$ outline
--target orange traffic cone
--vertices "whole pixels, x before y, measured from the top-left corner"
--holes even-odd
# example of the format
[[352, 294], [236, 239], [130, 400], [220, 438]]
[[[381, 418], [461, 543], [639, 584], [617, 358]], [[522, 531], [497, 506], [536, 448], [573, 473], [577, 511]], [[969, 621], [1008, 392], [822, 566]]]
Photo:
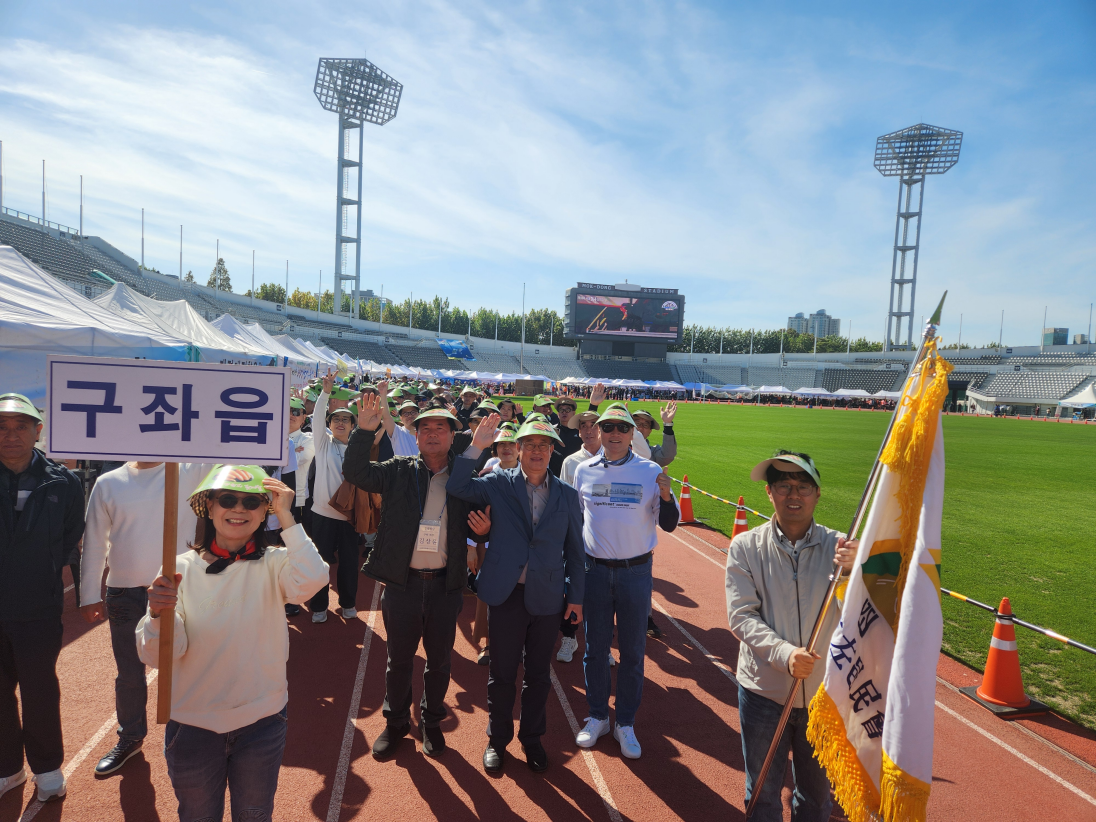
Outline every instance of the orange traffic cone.
[[680, 503], [681, 514], [680, 523], [696, 523], [694, 516], [691, 500], [689, 480], [687, 474], [683, 476]]
[[731, 537], [731, 541], [740, 534], [749, 530], [749, 527], [746, 515], [746, 511], [740, 506], [744, 506], [744, 497], [740, 496], [738, 502], [738, 507], [736, 511], [736, 516]]
[[1026, 696], [1023, 685], [1010, 600], [1005, 596], [999, 606], [990, 646], [982, 685], [960, 689], [967, 695], [1002, 718], [1015, 718], [1048, 712], [1046, 706]]

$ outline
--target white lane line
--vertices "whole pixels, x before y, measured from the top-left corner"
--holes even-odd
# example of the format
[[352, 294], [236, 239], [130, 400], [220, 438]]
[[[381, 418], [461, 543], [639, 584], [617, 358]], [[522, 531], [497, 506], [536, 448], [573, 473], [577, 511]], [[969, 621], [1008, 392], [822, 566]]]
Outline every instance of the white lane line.
[[374, 581], [374, 592], [363, 640], [363, 644], [345, 727], [340, 754], [325, 822], [338, 822], [341, 811], [344, 790], [349, 768], [351, 753], [360, 705], [364, 679], [367, 667], [381, 589], [381, 583]]
[[[85, 744], [77, 754], [63, 767], [62, 771], [66, 782], [98, 745], [106, 735], [117, 727], [117, 716], [114, 712], [108, 719]], [[30, 822], [45, 805], [38, 801], [35, 788], [35, 797], [20, 817], [18, 822]], [[155, 680], [158, 673], [158, 669], [150, 669], [146, 675], [146, 682], [150, 685]]]
[[652, 601], [653, 606], [662, 614], [685, 636], [687, 640], [733, 682], [737, 685], [737, 681], [734, 670], [722, 662], [707, 650], [703, 644], [702, 644], [656, 601]]
[[696, 553], [721, 569], [725, 569], [725, 563], [716, 560], [701, 550], [690, 544], [676, 535], [676, 533], [669, 532], [668, 536], [672, 537], [683, 545]]
[[1002, 740], [961, 715], [957, 712], [937, 700], [935, 703], [937, 707], [1004, 749], [1094, 806], [1096, 806], [1096, 799], [1025, 755]]
[[[612, 822], [622, 822], [622, 817], [618, 809], [591, 751], [583, 748], [579, 748], [582, 754], [597, 789], [601, 797]], [[573, 733], [576, 737], [581, 729], [571, 708], [561, 684], [556, 675], [554, 668], [550, 666], [550, 674], [552, 683]]]

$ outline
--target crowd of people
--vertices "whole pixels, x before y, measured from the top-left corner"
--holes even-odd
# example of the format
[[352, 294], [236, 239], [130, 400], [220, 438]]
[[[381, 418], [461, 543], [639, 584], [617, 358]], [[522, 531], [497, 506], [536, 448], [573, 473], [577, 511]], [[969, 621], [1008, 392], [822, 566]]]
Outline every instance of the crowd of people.
[[[543, 745], [552, 661], [572, 662], [583, 627], [587, 717], [575, 744], [588, 749], [611, 732], [626, 759], [643, 755], [636, 727], [642, 700], [646, 640], [663, 636], [651, 610], [656, 531], [674, 531], [681, 515], [665, 467], [677, 457], [674, 400], [653, 413], [608, 400], [604, 386], [594, 386], [583, 412], [574, 397], [535, 396], [527, 413], [516, 399], [430, 383], [356, 383], [329, 375], [288, 398], [290, 459], [286, 466], [182, 464], [179, 468], [178, 561], [173, 578], [160, 573], [166, 466], [142, 461], [101, 467], [87, 502], [79, 476], [38, 449], [43, 416], [23, 395], [0, 395], [0, 795], [33, 777], [41, 802], [66, 795], [57, 662], [62, 643], [63, 567], [73, 567], [81, 613], [88, 622], [107, 619], [116, 666], [117, 743], [95, 766], [95, 776], [109, 777], [140, 751], [147, 732], [147, 666], [158, 667], [164, 614], [172, 620], [173, 691], [163, 751], [182, 821], [222, 818], [227, 787], [233, 819], [270, 819], [288, 724], [289, 621], [299, 617], [321, 625], [332, 617], [329, 589], [336, 589], [338, 618], [354, 620], [360, 575], [382, 583], [381, 611], [387, 638], [383, 732], [373, 741], [372, 756], [383, 763], [411, 736], [414, 693], [419, 692], [422, 753], [441, 757], [447, 748], [443, 730], [457, 622], [466, 594], [478, 597], [473, 635], [480, 664], [488, 666], [485, 772], [501, 773], [516, 734], [528, 767], [539, 774], [550, 765]], [[726, 582], [730, 630], [740, 639], [740, 710], [748, 795], [792, 679], [820, 677], [802, 645], [834, 561], [851, 565], [856, 545], [812, 521], [820, 490], [819, 471], [807, 455], [783, 452], [754, 469], [776, 509], [774, 520], [731, 543]], [[805, 743], [805, 704], [795, 707], [787, 735], [795, 766], [797, 819], [828, 819], [830, 793]], [[779, 819], [779, 776], [768, 781], [758, 819]], [[412, 673], [420, 644], [427, 661], [420, 686]], [[522, 668], [519, 723], [513, 720]], [[612, 668], [616, 668], [616, 693], [611, 712]]]

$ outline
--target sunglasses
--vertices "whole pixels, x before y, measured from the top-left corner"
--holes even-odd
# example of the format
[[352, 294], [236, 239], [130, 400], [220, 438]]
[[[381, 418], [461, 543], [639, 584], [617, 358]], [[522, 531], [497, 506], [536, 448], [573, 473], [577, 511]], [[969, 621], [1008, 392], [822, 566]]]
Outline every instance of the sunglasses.
[[305, 415], [305, 411], [301, 409], [290, 409], [291, 416], [301, 416]]
[[625, 434], [631, 432], [632, 426], [626, 423], [619, 423], [607, 422], [600, 425], [601, 430], [605, 433], [619, 432]]
[[219, 506], [227, 510], [233, 509], [240, 503], [245, 510], [252, 511], [268, 504], [267, 498], [254, 495], [247, 495], [240, 497], [234, 494], [229, 493], [219, 495], [216, 499]]

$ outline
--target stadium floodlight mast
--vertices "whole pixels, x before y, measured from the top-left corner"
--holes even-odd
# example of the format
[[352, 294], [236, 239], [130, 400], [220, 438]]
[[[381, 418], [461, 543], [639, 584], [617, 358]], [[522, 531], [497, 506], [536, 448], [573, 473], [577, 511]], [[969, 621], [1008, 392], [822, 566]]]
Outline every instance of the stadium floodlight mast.
[[[342, 283], [352, 281], [351, 317], [357, 317], [360, 288], [362, 167], [363, 163], [363, 127], [366, 122], [382, 125], [396, 117], [403, 86], [366, 59], [345, 59], [319, 58], [314, 92], [322, 107], [339, 115], [339, 152], [337, 192], [336, 252], [333, 292], [334, 296], [333, 313], [341, 313]], [[356, 246], [353, 273], [348, 273], [347, 248], [351, 245]], [[357, 160], [350, 158], [355, 130], [357, 141]], [[352, 222], [355, 230], [353, 237], [348, 234]], [[349, 212], [352, 207], [354, 211], [353, 221]], [[357, 180], [351, 179], [352, 169]], [[356, 196], [352, 186], [356, 181]]]
[[[925, 177], [930, 174], [943, 174], [958, 162], [963, 133], [920, 123], [908, 128], [881, 136], [876, 141], [874, 166], [885, 177], [899, 176], [900, 180], [887, 327], [884, 351], [911, 349], [919, 246]], [[912, 258], [908, 264], [906, 256], [911, 254]], [[903, 334], [903, 319], [906, 327]]]

